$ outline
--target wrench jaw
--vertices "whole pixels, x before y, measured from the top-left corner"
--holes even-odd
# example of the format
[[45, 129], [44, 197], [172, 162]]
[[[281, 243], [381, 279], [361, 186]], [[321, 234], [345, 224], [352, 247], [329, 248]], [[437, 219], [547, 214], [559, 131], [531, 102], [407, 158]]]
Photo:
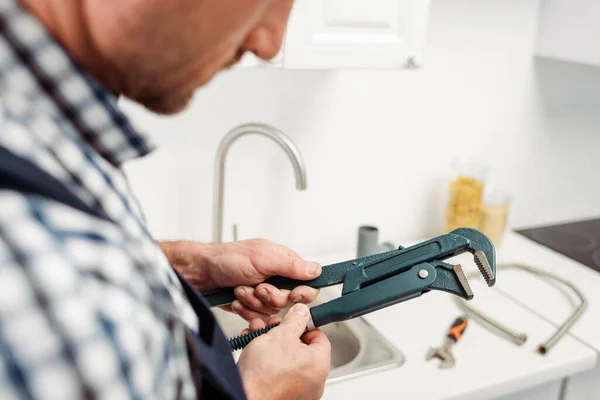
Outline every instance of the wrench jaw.
[[430, 361], [434, 358], [440, 359], [439, 369], [447, 369], [451, 368], [455, 365], [455, 361], [454, 357], [451, 352], [447, 351], [444, 348], [441, 347], [437, 348], [430, 348], [426, 356], [426, 361]]
[[466, 276], [460, 264], [456, 264], [453, 268], [454, 275], [457, 280], [457, 283], [461, 288], [464, 292], [464, 296], [463, 297], [467, 300], [471, 300], [474, 296], [474, 295], [469, 284]]
[[439, 366], [440, 369], [448, 369], [454, 367], [455, 363], [455, 360], [453, 356], [451, 354], [449, 359], [442, 360]]
[[466, 300], [471, 300], [474, 296], [462, 267], [460, 264], [454, 265], [439, 261], [438, 261], [430, 264], [436, 269], [436, 278], [429, 287], [431, 289], [443, 291], [447, 292], [460, 297]]
[[468, 240], [469, 244], [466, 250], [472, 253], [474, 257], [474, 260], [487, 284], [490, 287], [494, 286], [496, 282], [496, 258], [494, 245], [490, 239], [484, 234], [478, 230], [470, 228], [458, 228], [449, 233], [461, 236]]
[[474, 258], [475, 262], [478, 267], [480, 272], [484, 278], [489, 287], [494, 286], [496, 281], [495, 272], [493, 271], [491, 266], [486, 255], [483, 251], [476, 251], [474, 254]]

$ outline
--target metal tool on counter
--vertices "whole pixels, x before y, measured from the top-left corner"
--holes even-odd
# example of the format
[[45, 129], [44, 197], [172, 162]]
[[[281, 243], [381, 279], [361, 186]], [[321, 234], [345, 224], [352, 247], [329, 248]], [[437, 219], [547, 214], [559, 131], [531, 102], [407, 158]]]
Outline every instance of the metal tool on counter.
[[[570, 282], [554, 274], [530, 266], [514, 263], [509, 264], [502, 264], [498, 265], [498, 269], [512, 269], [525, 271], [535, 275], [551, 279], [561, 283], [570, 288], [580, 300], [580, 303], [569, 317], [556, 331], [547, 341], [538, 345], [537, 349], [538, 353], [545, 355], [568, 333], [569, 329], [573, 326], [583, 313], [587, 306], [587, 300], [581, 291]], [[458, 300], [460, 306], [470, 315], [484, 322], [487, 326], [500, 332], [505, 335], [514, 343], [518, 345], [524, 344], [528, 336], [523, 333], [517, 333], [508, 327], [484, 314], [465, 302]]]
[[[441, 261], [466, 252], [472, 253], [482, 275], [490, 288], [496, 281], [496, 260], [494, 247], [489, 238], [477, 230], [466, 228], [459, 228], [447, 234], [412, 246], [326, 266], [319, 277], [310, 281], [303, 281], [280, 277], [269, 278], [266, 282], [282, 289], [290, 290], [303, 284], [317, 289], [343, 283], [342, 296], [310, 309], [311, 316], [308, 326], [309, 330], [331, 323], [348, 320], [419, 296], [432, 290], [446, 291], [467, 300], [473, 299], [473, 295], [461, 266], [449, 264]], [[229, 304], [235, 299], [233, 287], [202, 293], [211, 306], [219, 306]], [[230, 340], [233, 350], [242, 349], [253, 339], [275, 327], [270, 326], [258, 331], [252, 332]]]
[[426, 358], [427, 361], [431, 360], [435, 358], [442, 360], [439, 365], [439, 369], [445, 369], [452, 368], [455, 364], [455, 359], [451, 350], [454, 345], [460, 340], [468, 325], [468, 319], [465, 315], [457, 318], [450, 327], [447, 333], [446, 337], [442, 346], [434, 348], [430, 348], [427, 353]]

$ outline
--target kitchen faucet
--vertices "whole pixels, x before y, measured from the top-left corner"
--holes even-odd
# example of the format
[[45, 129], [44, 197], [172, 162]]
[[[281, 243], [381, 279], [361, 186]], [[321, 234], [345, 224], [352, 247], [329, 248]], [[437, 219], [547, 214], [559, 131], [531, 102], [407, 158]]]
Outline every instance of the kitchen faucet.
[[234, 128], [226, 134], [219, 145], [216, 156], [215, 163], [215, 169], [213, 187], [213, 215], [212, 238], [212, 243], [222, 243], [223, 229], [224, 187], [225, 162], [228, 151], [232, 144], [240, 137], [251, 134], [255, 134], [262, 135], [271, 139], [277, 143], [285, 152], [288, 156], [294, 168], [296, 181], [296, 190], [306, 190], [306, 171], [304, 161], [298, 149], [292, 141], [281, 131], [269, 125], [258, 123], [247, 123]]

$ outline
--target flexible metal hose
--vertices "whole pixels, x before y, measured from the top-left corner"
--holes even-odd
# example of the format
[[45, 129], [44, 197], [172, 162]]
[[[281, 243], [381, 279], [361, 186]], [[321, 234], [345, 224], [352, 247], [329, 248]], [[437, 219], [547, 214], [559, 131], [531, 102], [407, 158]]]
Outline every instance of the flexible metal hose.
[[[545, 271], [526, 265], [515, 263], [509, 264], [499, 264], [496, 269], [512, 269], [525, 271], [535, 275], [547, 277], [563, 284], [571, 289], [580, 300], [580, 304], [569, 317], [555, 332], [547, 341], [538, 345], [537, 351], [543, 355], [548, 353], [568, 332], [584, 312], [588, 304], [587, 300], [581, 291], [569, 281], [552, 273]], [[469, 305], [464, 301], [457, 298], [456, 300], [461, 307], [468, 313], [482, 320], [487, 324], [497, 330], [509, 336], [514, 343], [521, 345], [525, 342], [527, 336], [523, 333], [516, 333], [512, 330], [504, 325], [490, 318], [486, 315]], [[479, 275], [473, 274], [468, 277], [473, 278]]]

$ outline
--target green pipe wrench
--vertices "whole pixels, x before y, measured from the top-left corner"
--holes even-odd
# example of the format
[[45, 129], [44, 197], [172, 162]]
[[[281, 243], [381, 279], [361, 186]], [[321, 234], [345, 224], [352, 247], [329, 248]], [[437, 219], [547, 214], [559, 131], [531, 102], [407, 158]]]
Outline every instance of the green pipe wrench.
[[[264, 281], [281, 289], [292, 289], [301, 285], [322, 288], [339, 284], [343, 284], [341, 297], [311, 308], [311, 318], [308, 326], [309, 330], [331, 323], [348, 320], [417, 297], [432, 290], [439, 290], [451, 293], [467, 300], [473, 299], [473, 294], [460, 264], [452, 265], [442, 261], [465, 252], [472, 253], [479, 270], [489, 287], [495, 286], [496, 278], [496, 259], [494, 246], [490, 239], [478, 230], [469, 228], [460, 228], [451, 232], [412, 246], [339, 263], [323, 267], [321, 276], [313, 280], [303, 281], [277, 276]], [[230, 304], [235, 298], [232, 287], [203, 293], [205, 298], [211, 306], [220, 306]], [[274, 326], [268, 327], [230, 340], [233, 350], [245, 347], [252, 339], [266, 332]]]

